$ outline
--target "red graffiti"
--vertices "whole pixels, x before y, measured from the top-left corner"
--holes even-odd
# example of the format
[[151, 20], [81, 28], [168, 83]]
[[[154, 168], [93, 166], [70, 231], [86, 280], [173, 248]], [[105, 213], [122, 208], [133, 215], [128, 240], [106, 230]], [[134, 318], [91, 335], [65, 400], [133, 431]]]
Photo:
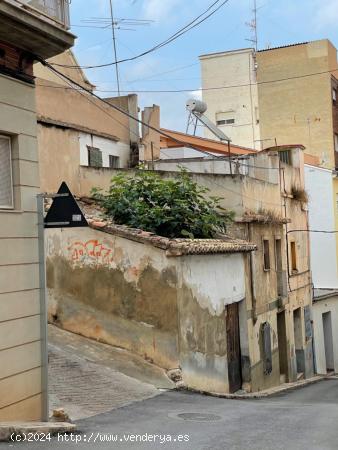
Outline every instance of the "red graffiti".
[[70, 254], [70, 257], [73, 262], [94, 263], [101, 265], [106, 265], [112, 262], [112, 249], [105, 247], [100, 241], [96, 240], [90, 240], [86, 242], [77, 241], [72, 244], [67, 248]]

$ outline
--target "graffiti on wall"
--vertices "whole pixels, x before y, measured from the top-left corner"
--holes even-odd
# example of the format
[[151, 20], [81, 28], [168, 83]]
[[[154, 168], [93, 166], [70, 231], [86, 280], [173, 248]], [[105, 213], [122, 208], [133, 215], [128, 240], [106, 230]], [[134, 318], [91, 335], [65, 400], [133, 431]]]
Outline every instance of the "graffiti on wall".
[[68, 247], [69, 257], [73, 263], [82, 264], [110, 265], [113, 260], [113, 252], [111, 248], [105, 246], [101, 241], [93, 239], [94, 240], [82, 241], [76, 241]]

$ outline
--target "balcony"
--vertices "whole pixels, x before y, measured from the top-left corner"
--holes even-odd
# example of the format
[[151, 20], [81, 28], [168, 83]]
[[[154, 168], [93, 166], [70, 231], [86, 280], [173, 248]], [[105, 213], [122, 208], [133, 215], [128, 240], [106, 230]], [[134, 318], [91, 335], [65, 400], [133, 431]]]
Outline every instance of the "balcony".
[[69, 20], [69, 6], [70, 0], [0, 0], [0, 41], [7, 43], [44, 58], [49, 58], [61, 53], [70, 48], [74, 45], [75, 36], [69, 32], [70, 21]]
[[66, 29], [70, 29], [69, 10], [69, 6], [70, 0], [17, 0], [18, 3], [20, 3], [22, 7], [33, 13], [37, 13], [42, 15], [47, 19], [51, 19]]

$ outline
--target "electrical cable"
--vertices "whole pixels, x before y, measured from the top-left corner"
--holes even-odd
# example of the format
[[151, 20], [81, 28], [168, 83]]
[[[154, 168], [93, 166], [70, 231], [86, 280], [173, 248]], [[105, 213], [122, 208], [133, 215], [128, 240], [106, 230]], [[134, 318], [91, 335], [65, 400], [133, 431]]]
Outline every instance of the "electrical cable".
[[[204, 22], [212, 16], [222, 8], [226, 4], [231, 0], [224, 0], [220, 3], [221, 0], [216, 0], [205, 10], [198, 16], [186, 25], [177, 31], [172, 35], [165, 40], [161, 42], [153, 47], [139, 54], [132, 57], [109, 63], [99, 65], [95, 65], [91, 66], [68, 65], [53, 63], [54, 66], [63, 67], [71, 69], [90, 69], [107, 67], [118, 64], [130, 61], [133, 61], [153, 52], [169, 44], [183, 35], [188, 32], [195, 28]], [[218, 6], [208, 14], [207, 14], [214, 6]]]
[[[280, 82], [287, 81], [295, 79], [299, 79], [330, 73], [338, 72], [338, 68], [333, 70], [331, 70], [302, 75], [291, 77], [282, 78], [280, 79], [263, 81], [255, 83], [249, 83], [237, 85], [220, 86], [216, 87], [202, 88], [194, 88], [174, 90], [133, 90], [132, 93], [175, 93], [198, 92], [210, 91], [217, 90], [237, 88], [247, 87], [268, 84]], [[117, 93], [117, 90], [104, 90], [96, 89], [97, 92], [108, 93]], [[130, 91], [120, 91], [123, 93], [130, 93]], [[45, 87], [56, 88], [60, 87], [48, 86]]]
[[[134, 116], [128, 112], [117, 106], [112, 104], [106, 100], [100, 97], [91, 91], [85, 88], [75, 81], [66, 75], [56, 69], [51, 64], [44, 60], [38, 57], [36, 57], [38, 61], [50, 70], [55, 74], [64, 79], [68, 82], [68, 84], [77, 86], [78, 89], [73, 89], [78, 92], [80, 90], [86, 92], [97, 99], [103, 103], [125, 115], [131, 119], [146, 127], [175, 142], [179, 144], [195, 150], [212, 158], [222, 160], [229, 161], [229, 157], [225, 156], [219, 156], [207, 151], [201, 149], [189, 143], [182, 140], [176, 138], [170, 135], [162, 130], [144, 122], [139, 118]], [[238, 164], [247, 167], [256, 169], [269, 170], [279, 170], [279, 168], [271, 168], [255, 166], [251, 166], [247, 164], [242, 164], [236, 161], [235, 165]]]

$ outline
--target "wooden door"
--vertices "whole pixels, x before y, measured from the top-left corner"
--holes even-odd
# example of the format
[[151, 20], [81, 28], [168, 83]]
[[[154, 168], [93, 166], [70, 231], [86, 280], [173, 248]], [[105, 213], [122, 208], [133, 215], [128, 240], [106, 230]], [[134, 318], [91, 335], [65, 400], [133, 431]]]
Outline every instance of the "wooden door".
[[230, 393], [233, 393], [237, 391], [242, 387], [241, 364], [240, 340], [239, 319], [239, 315], [238, 302], [227, 306], [226, 328], [227, 336], [227, 350], [228, 368], [229, 390]]

